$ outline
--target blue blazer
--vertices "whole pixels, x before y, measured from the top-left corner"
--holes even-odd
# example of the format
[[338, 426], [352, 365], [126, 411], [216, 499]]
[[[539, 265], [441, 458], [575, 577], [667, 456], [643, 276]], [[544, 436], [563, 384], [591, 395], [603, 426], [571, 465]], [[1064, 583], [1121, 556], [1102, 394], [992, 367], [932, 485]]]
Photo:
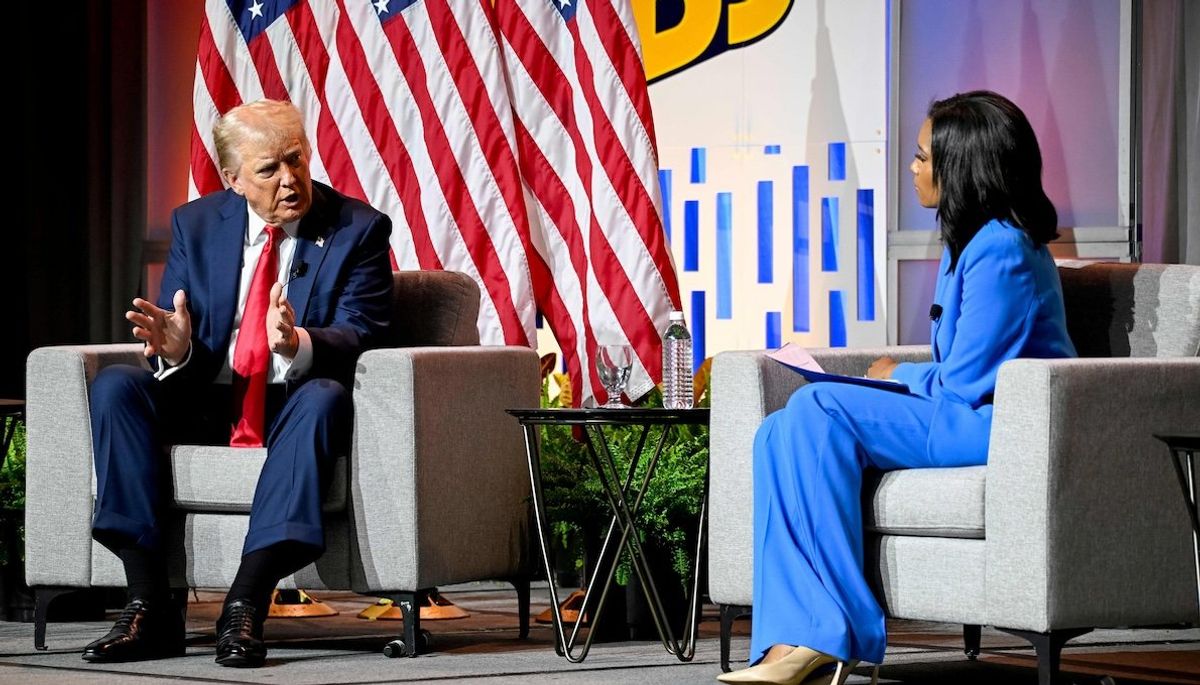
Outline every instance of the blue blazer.
[[954, 271], [949, 271], [949, 250], [943, 253], [933, 302], [942, 308], [940, 317], [931, 322], [932, 363], [900, 363], [892, 376], [908, 385], [913, 394], [931, 398], [935, 405], [930, 427], [928, 450], [932, 456], [944, 451], [962, 454], [969, 449], [980, 464], [986, 461], [996, 379], [1000, 364], [1015, 358], [1052, 358], [1077, 356], [1067, 332], [1061, 285], [1055, 263], [1046, 247], [1035, 244], [1026, 233], [1006, 222], [991, 220], [970, 241], [962, 251]]
[[[295, 309], [297, 323], [309, 332], [313, 347], [313, 364], [306, 378], [323, 377], [335, 379], [350, 387], [358, 354], [378, 344], [390, 321], [393, 282], [389, 254], [390, 218], [362, 202], [342, 195], [326, 185], [313, 182], [313, 205], [300, 221], [288, 288], [288, 299]], [[229, 189], [199, 198], [174, 210], [172, 218], [172, 240], [157, 306], [173, 311], [172, 297], [179, 288], [185, 291], [192, 320], [192, 351], [188, 365], [165, 380], [211, 383], [226, 359], [233, 326], [248, 216], [246, 199]]]

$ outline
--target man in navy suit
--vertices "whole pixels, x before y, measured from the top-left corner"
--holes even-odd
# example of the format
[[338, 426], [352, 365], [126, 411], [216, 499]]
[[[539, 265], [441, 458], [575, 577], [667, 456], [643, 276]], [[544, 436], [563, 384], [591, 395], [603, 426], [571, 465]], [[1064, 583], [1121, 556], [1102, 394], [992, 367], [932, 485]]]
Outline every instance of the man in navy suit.
[[352, 422], [351, 386], [357, 356], [377, 342], [389, 324], [392, 282], [388, 249], [391, 221], [383, 214], [310, 179], [310, 146], [299, 111], [289, 103], [265, 100], [235, 107], [216, 124], [213, 136], [226, 189], [181, 206], [174, 211], [172, 243], [157, 305], [137, 297], [126, 315], [155, 370], [126, 366], [107, 367], [98, 374], [91, 388], [91, 418], [97, 486], [92, 536], [123, 560], [131, 600], [110, 632], [84, 649], [83, 659], [95, 662], [129, 661], [184, 654], [184, 628], [180, 612], [172, 605], [162, 544], [163, 513], [170, 503], [169, 464], [162, 446], [183, 441], [267, 448], [267, 457], [256, 487], [241, 563], [217, 624], [217, 663], [228, 666], [261, 666], [265, 657], [262, 626], [276, 582], [316, 559], [324, 549], [321, 507], [331, 463], [349, 451]]

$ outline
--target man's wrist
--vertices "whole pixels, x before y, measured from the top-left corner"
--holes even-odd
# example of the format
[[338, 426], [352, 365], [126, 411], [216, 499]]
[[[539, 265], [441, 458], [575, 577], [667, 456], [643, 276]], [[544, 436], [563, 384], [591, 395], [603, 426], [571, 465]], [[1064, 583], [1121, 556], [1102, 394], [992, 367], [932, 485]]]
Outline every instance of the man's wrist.
[[295, 357], [299, 350], [300, 340], [296, 327], [291, 328], [291, 334], [290, 338], [280, 353], [284, 357], [289, 360], [294, 360]]
[[159, 355], [167, 365], [171, 367], [176, 367], [182, 365], [190, 356], [191, 345], [189, 341], [187, 346], [184, 349], [177, 357], [173, 359], [163, 355]]

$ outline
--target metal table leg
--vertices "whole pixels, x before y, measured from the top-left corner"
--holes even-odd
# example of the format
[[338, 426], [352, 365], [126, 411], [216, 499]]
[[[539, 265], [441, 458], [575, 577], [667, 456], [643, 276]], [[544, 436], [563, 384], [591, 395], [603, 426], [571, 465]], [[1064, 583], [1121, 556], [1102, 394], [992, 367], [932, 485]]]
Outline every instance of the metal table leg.
[[1171, 447], [1172, 461], [1184, 498], [1192, 528], [1193, 548], [1196, 574], [1198, 607], [1200, 607], [1200, 514], [1198, 514], [1195, 462], [1196, 453], [1193, 449]]
[[[635, 492], [632, 506], [628, 503], [629, 482], [638, 461], [650, 425], [644, 425], [637, 454], [631, 456], [630, 470], [624, 487], [616, 488], [618, 475], [616, 463], [599, 426], [594, 426], [595, 440], [589, 432], [585, 432], [589, 454], [600, 476], [601, 483], [614, 514], [610, 527], [610, 536], [615, 524], [621, 527], [621, 537], [617, 547], [618, 553], [623, 547], [629, 554], [632, 568], [639, 578], [654, 622], [665, 649], [682, 661], [690, 661], [694, 656], [697, 627], [698, 587], [699, 583], [699, 551], [702, 545], [707, 496], [707, 474], [700, 515], [700, 531], [693, 571], [693, 585], [686, 622], [688, 633], [682, 643], [674, 635], [644, 553], [636, 528], [634, 517], [639, 509], [662, 452], [670, 426], [663, 426], [653, 454], [648, 463], [641, 484]], [[614, 560], [605, 583], [605, 592], [611, 583], [616, 564]]]
[[[621, 550], [629, 551], [631, 565], [641, 581], [653, 619], [665, 649], [684, 662], [693, 660], [698, 630], [700, 557], [705, 535], [709, 481], [706, 468], [688, 613], [686, 618], [687, 632], [682, 644], [673, 634], [637, 534], [634, 518], [640, 507], [671, 428], [663, 426], [644, 474], [636, 489], [630, 490], [644, 451], [651, 424], [643, 424], [634, 453], [629, 456], [629, 466], [623, 480], [600, 425], [588, 426], [584, 432], [588, 453], [597, 472], [613, 513], [609, 526], [579, 612], [579, 618], [568, 637], [563, 623], [558, 589], [550, 557], [546, 508], [542, 483], [536, 424], [525, 424], [524, 428], [537, 533], [549, 586], [556, 653], [573, 663], [582, 662], [589, 653], [604, 604], [613, 581]], [[591, 619], [591, 629], [577, 655], [575, 652], [580, 629], [597, 587], [601, 588], [597, 608]], [[611, 543], [618, 528], [621, 533], [615, 547]]]

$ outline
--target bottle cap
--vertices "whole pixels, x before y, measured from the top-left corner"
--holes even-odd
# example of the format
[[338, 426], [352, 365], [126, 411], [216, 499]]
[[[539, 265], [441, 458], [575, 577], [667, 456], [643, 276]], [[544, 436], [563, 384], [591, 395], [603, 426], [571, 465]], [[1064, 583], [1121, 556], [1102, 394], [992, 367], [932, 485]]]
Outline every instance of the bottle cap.
[[669, 316], [669, 321], [680, 321], [684, 320], [684, 313], [679, 310], [673, 310]]

